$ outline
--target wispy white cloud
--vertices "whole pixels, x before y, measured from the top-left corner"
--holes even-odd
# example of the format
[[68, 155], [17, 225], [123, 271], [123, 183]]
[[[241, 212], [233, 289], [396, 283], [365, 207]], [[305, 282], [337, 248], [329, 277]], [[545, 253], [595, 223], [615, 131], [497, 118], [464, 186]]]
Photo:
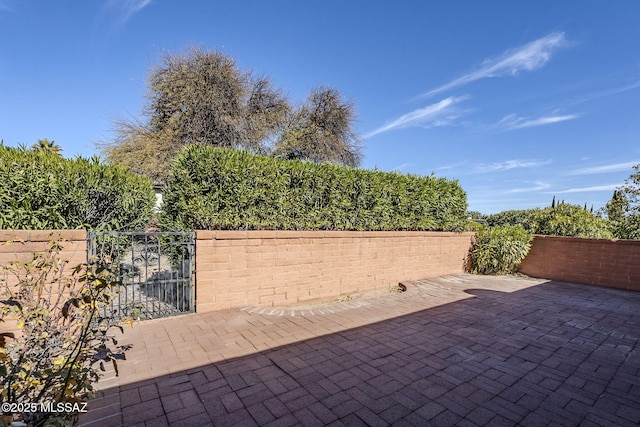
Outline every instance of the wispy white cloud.
[[562, 115], [546, 116], [534, 118], [530, 118], [520, 117], [514, 114], [509, 114], [502, 119], [493, 127], [504, 130], [513, 130], [532, 127], [542, 126], [576, 119], [581, 116], [577, 114]]
[[569, 189], [560, 191], [548, 192], [549, 194], [553, 193], [554, 194], [577, 193], [587, 192], [608, 191], [612, 191], [616, 189], [622, 185], [622, 183], [616, 183], [618, 184], [613, 184], [596, 186], [576, 188]]
[[115, 16], [118, 25], [123, 25], [133, 16], [147, 6], [151, 4], [153, 0], [108, 0], [106, 7], [107, 12]]
[[399, 165], [397, 166], [392, 169], [394, 171], [401, 171], [410, 166], [411, 166], [411, 163], [406, 162]]
[[466, 161], [463, 161], [447, 165], [436, 168], [435, 171], [441, 171], [455, 169], [464, 166], [468, 164], [468, 161], [464, 160]]
[[[522, 71], [532, 71], [545, 65], [556, 50], [568, 44], [563, 32], [555, 32], [534, 41], [514, 49], [508, 50], [498, 57], [484, 60], [478, 70], [467, 74], [428, 92], [423, 96], [430, 96], [457, 87], [462, 86], [480, 79], [510, 75], [516, 75]], [[365, 139], [389, 130], [416, 126], [427, 127], [447, 126], [453, 124], [455, 120], [465, 113], [455, 106], [468, 97], [455, 97], [451, 96], [435, 103], [408, 113], [364, 135]], [[500, 122], [500, 127], [507, 130], [544, 125], [577, 118], [578, 115], [553, 116], [530, 119], [509, 115]]]
[[640, 159], [635, 161], [597, 166], [593, 167], [577, 169], [570, 172], [569, 171], [569, 175], [587, 175], [605, 173], [615, 172], [622, 171], [627, 171], [631, 172], [631, 170], [635, 165], [640, 164]]
[[424, 94], [424, 96], [430, 96], [454, 88], [462, 86], [480, 79], [504, 76], [513, 76], [522, 71], [532, 71], [543, 66], [549, 61], [556, 50], [568, 44], [564, 32], [553, 32], [539, 39], [519, 47], [505, 51], [501, 56], [484, 60], [478, 69], [455, 79], [448, 83], [430, 91]]
[[551, 187], [551, 184], [540, 181], [535, 181], [531, 187], [520, 188], [516, 188], [509, 190], [504, 193], [509, 194], [516, 193], [531, 192], [538, 191], [547, 189]]
[[455, 106], [468, 97], [464, 96], [462, 97], [448, 97], [434, 104], [429, 105], [423, 108], [417, 109], [398, 118], [364, 135], [365, 139], [390, 130], [395, 129], [419, 126], [424, 127], [434, 127], [451, 125], [456, 118], [460, 117], [463, 113], [460, 109]]
[[531, 160], [521, 160], [515, 159], [513, 160], [509, 160], [502, 162], [498, 162], [487, 164], [480, 164], [475, 167], [475, 172], [479, 173], [483, 173], [503, 171], [519, 168], [530, 168], [539, 167], [548, 164], [552, 162], [552, 160], [539, 160], [535, 159]]
[[572, 103], [571, 105], [579, 104], [600, 99], [612, 96], [634, 90], [640, 88], [640, 80], [622, 86], [610, 89], [587, 95], [580, 99]]

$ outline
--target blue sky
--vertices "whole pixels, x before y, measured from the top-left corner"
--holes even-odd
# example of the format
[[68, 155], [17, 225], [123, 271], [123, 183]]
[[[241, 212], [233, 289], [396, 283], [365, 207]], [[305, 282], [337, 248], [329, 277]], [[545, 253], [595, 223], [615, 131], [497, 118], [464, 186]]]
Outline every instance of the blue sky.
[[164, 52], [178, 52], [194, 45], [223, 52], [236, 59], [241, 68], [269, 76], [295, 103], [303, 100], [312, 88], [322, 84], [337, 88], [356, 105], [358, 120], [355, 130], [363, 137], [365, 159], [362, 167], [458, 179], [468, 195], [470, 209], [485, 213], [548, 206], [553, 196], [568, 202], [601, 208], [640, 160], [640, 2], [634, 0], [602, 1], [413, 1], [339, 0], [204, 1], [134, 0], [72, 1], [0, 0], [0, 137], [6, 145], [31, 144], [41, 137], [57, 141], [66, 156], [97, 154], [95, 142], [112, 139], [112, 118], [139, 116], [145, 102], [147, 72]]

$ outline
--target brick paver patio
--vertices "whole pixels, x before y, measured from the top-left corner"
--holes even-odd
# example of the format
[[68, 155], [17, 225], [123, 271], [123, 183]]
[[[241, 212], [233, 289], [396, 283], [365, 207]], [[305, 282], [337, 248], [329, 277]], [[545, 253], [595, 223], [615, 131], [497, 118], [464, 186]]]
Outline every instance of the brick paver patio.
[[184, 316], [144, 322], [126, 330], [121, 342], [135, 345], [120, 366], [120, 377], [103, 380], [99, 397], [90, 402], [91, 411], [80, 419], [84, 426], [310, 425], [361, 425], [460, 426], [509, 425], [540, 426], [552, 425], [619, 426], [640, 424], [640, 293], [524, 278], [457, 275], [408, 283], [407, 292], [310, 311], [257, 310], [253, 308]]

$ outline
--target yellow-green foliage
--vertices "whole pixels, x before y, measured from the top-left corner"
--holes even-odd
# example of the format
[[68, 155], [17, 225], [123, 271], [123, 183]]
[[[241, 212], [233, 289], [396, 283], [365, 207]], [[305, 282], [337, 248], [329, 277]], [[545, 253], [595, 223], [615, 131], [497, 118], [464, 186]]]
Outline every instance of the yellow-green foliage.
[[476, 228], [476, 240], [472, 249], [472, 272], [482, 274], [506, 274], [516, 272], [519, 265], [529, 251], [531, 244], [532, 235], [519, 225], [501, 225], [503, 226], [487, 227], [481, 226]]
[[29, 151], [0, 146], [0, 229], [95, 229], [118, 230], [138, 229], [144, 226], [151, 216], [155, 200], [152, 185], [149, 179], [131, 173], [122, 167], [103, 165], [97, 158], [89, 159], [80, 158], [66, 159], [55, 153], [40, 151]]
[[332, 164], [315, 164], [308, 162], [277, 159], [252, 154], [242, 151], [200, 146], [189, 146], [176, 159], [164, 194], [163, 223], [175, 229], [262, 229], [309, 230], [464, 230], [466, 223], [465, 214], [467, 206], [466, 195], [457, 181], [430, 176], [426, 177], [349, 168]]
[[509, 210], [490, 215], [486, 218], [488, 226], [515, 225], [522, 225], [525, 230], [532, 231], [533, 224], [535, 216], [540, 209], [527, 209], [525, 210]]
[[612, 238], [611, 225], [607, 220], [596, 216], [579, 206], [567, 204], [560, 204], [554, 207], [550, 207], [536, 211], [533, 217], [533, 234], [564, 236], [594, 238]]
[[625, 239], [640, 239], [640, 164], [633, 166], [634, 171], [626, 180], [624, 185], [618, 188], [615, 192], [611, 200], [607, 203], [606, 208], [607, 215], [612, 225], [612, 232], [616, 238]]
[[[47, 252], [33, 254], [33, 258], [27, 262], [14, 262], [2, 267], [0, 277], [16, 279], [11, 286], [0, 279], [0, 392], [0, 403], [19, 404], [30, 403], [67, 403], [72, 411], [59, 414], [43, 412], [24, 414], [9, 414], [22, 421], [28, 421], [35, 425], [68, 425], [78, 414], [73, 405], [86, 402], [93, 392], [93, 385], [99, 378], [98, 369], [105, 370], [104, 363], [111, 362], [118, 374], [116, 359], [123, 359], [128, 346], [119, 346], [111, 332], [113, 327], [124, 330], [115, 320], [101, 316], [100, 306], [109, 302], [121, 284], [117, 277], [117, 266], [106, 260], [97, 260], [91, 263], [77, 266], [72, 272], [65, 268], [65, 263], [59, 256], [62, 242], [51, 242]], [[5, 326], [5, 320], [13, 320], [19, 331], [15, 333]]]
[[640, 216], [639, 212], [634, 214], [631, 214], [624, 217], [618, 221], [611, 221], [612, 225], [612, 230], [615, 237], [621, 239], [629, 239], [640, 240]]

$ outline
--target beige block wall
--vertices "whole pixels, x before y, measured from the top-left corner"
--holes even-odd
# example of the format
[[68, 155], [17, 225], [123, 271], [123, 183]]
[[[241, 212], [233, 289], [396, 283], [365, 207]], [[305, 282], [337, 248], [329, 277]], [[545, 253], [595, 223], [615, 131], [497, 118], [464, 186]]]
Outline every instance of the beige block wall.
[[196, 299], [198, 312], [249, 306], [267, 307], [294, 304], [311, 300], [336, 297], [387, 288], [402, 281], [463, 272], [474, 233], [423, 232], [261, 231], [196, 231]]
[[[0, 267], [8, 267], [12, 261], [26, 262], [33, 259], [33, 252], [43, 252], [47, 250], [48, 245], [50, 241], [63, 239], [62, 245], [64, 247], [60, 253], [61, 258], [68, 262], [68, 271], [71, 273], [72, 268], [87, 261], [87, 253], [86, 230], [0, 230]], [[0, 273], [10, 286], [18, 281], [11, 273], [1, 272]]]
[[640, 240], [617, 240], [581, 238], [550, 236], [534, 236], [531, 249], [521, 264], [519, 270], [523, 273], [531, 276], [561, 281], [587, 284], [629, 290], [640, 291]]

